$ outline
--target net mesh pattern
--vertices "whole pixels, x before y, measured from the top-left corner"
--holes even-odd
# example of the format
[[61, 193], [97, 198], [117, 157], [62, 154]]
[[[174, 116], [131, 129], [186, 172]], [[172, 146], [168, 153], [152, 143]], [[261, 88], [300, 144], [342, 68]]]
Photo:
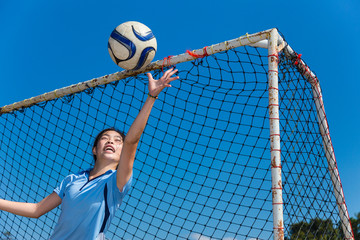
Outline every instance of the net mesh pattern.
[[[273, 228], [268, 107], [267, 50], [250, 47], [242, 47], [178, 65], [180, 80], [160, 95], [156, 102], [139, 144], [134, 167], [134, 181], [133, 186], [117, 213], [106, 235], [109, 239], [273, 239]], [[28, 202], [38, 202], [52, 192], [60, 183], [65, 176], [91, 167], [93, 163], [91, 148], [94, 138], [102, 129], [115, 126], [126, 133], [146, 98], [147, 88], [147, 76], [142, 74], [128, 78], [7, 114], [0, 116], [0, 184], [0, 197], [8, 200]], [[290, 61], [280, 54], [279, 77], [281, 145], [285, 236], [292, 239], [299, 239], [291, 226], [301, 223], [305, 224], [316, 218], [332, 220], [328, 230], [335, 239], [339, 235], [335, 226], [340, 220], [318, 124], [311, 86], [302, 76]], [[0, 231], [15, 239], [49, 239], [60, 212], [58, 208], [37, 219], [30, 219], [0, 211]], [[160, 77], [161, 70], [153, 72], [154, 77]]]

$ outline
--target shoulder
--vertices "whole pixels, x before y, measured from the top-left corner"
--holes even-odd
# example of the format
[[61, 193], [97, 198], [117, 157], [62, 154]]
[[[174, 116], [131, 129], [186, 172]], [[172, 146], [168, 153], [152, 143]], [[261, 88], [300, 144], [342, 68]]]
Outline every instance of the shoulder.
[[72, 173], [68, 175], [63, 178], [62, 182], [66, 184], [66, 183], [70, 183], [79, 179], [83, 178], [87, 178], [87, 177], [89, 174], [89, 170], [84, 170], [80, 171], [76, 173]]
[[125, 192], [126, 188], [130, 188], [131, 184], [132, 186], [133, 174], [130, 175], [129, 179], [127, 179], [123, 186], [120, 188], [118, 187], [118, 183], [117, 178], [119, 177], [117, 173], [119, 172], [116, 170], [112, 170], [112, 172], [108, 174], [108, 181], [112, 186], [114, 189], [118, 189], [121, 192]]

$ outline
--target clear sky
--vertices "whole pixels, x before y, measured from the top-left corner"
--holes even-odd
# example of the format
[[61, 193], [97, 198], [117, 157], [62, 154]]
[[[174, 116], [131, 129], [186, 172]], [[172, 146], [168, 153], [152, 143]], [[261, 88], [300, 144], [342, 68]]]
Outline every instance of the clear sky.
[[6, 105], [50, 91], [121, 70], [113, 63], [108, 54], [107, 43], [110, 32], [120, 23], [131, 20], [143, 22], [153, 30], [158, 42], [158, 50], [155, 60], [162, 59], [170, 55], [178, 55], [190, 49], [195, 49], [232, 39], [248, 33], [254, 33], [276, 27], [284, 36], [293, 49], [302, 54], [303, 59], [317, 75], [321, 83], [330, 130], [350, 216], [360, 211], [360, 153], [357, 148], [360, 144], [360, 128], [358, 123], [360, 116], [359, 98], [360, 80], [357, 70], [360, 66], [359, 58], [360, 54], [358, 43], [360, 36], [360, 4], [359, 0], [297, 1], [231, 0], [217, 1], [212, 0], [202, 1], [185, 0], [179, 1], [131, 1], [109, 0], [98, 1], [92, 0], [69, 0], [57, 1], [41, 0], [27, 1], [23, 0], [13, 1], [0, 0], [0, 79], [1, 83], [0, 106]]

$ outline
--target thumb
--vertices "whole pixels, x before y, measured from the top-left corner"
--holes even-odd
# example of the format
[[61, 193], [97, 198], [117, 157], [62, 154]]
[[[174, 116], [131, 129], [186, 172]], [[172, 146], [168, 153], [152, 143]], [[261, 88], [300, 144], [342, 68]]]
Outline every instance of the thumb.
[[148, 79], [150, 80], [154, 80], [151, 73], [148, 72], [147, 75]]

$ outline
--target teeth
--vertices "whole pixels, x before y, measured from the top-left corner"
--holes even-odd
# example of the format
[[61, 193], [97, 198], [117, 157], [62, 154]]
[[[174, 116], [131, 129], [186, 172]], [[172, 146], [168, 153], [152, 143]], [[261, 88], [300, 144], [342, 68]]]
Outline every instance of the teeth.
[[110, 147], [106, 147], [105, 150], [110, 150], [114, 152], [114, 149]]

